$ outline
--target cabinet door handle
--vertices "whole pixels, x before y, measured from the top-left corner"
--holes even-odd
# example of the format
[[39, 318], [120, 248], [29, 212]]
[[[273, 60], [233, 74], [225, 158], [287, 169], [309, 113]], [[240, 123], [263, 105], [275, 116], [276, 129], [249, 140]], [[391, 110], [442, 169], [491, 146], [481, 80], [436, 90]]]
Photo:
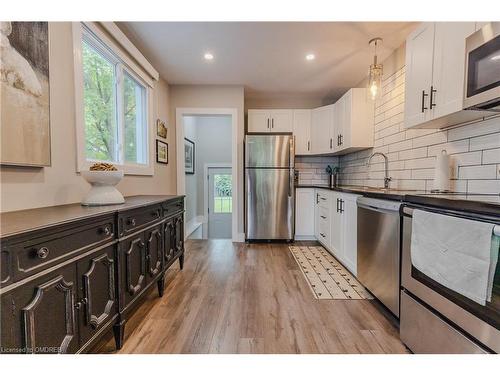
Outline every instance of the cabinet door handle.
[[332, 138], [330, 138], [330, 149], [332, 149], [332, 142], [333, 142]]
[[344, 211], [343, 206], [344, 202], [341, 198], [340, 201], [340, 213], [343, 213]]
[[343, 145], [343, 136], [341, 133], [339, 137], [340, 137], [340, 145]]
[[437, 105], [434, 102], [433, 104], [433, 99], [434, 95], [433, 94], [437, 92], [437, 89], [436, 91], [432, 85], [431, 84], [430, 95], [430, 109], [431, 109]]
[[319, 234], [324, 238], [327, 237], [322, 233]]
[[316, 197], [316, 202], [318, 205], [319, 201], [319, 195], [317, 192]]
[[270, 122], [268, 117], [267, 122], [267, 127], [269, 130], [270, 126]]
[[425, 90], [422, 90], [422, 94], [421, 107], [421, 111], [423, 114], [425, 110], [429, 108], [425, 107], [425, 97], [429, 95], [425, 93]]
[[308, 151], [310, 151], [310, 141], [308, 141]]
[[271, 119], [271, 127], [274, 128], [274, 119], [275, 118]]
[[337, 146], [341, 145], [340, 144], [340, 135], [337, 135]]
[[337, 197], [336, 204], [336, 212], [339, 212], [339, 200]]
[[319, 216], [323, 219], [326, 219], [326, 216], [321, 215]]

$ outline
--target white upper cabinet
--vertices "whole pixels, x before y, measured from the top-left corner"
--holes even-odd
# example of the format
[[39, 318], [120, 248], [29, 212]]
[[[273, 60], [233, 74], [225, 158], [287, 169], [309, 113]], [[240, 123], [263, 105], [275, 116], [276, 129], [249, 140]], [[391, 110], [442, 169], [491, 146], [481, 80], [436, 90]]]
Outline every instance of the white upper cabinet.
[[406, 45], [406, 66], [405, 89], [405, 126], [408, 128], [427, 121], [429, 116], [428, 105], [429, 107], [429, 93], [432, 82], [433, 49], [434, 33], [434, 23], [423, 23], [407, 38]]
[[465, 39], [476, 30], [476, 23], [470, 22], [424, 22], [407, 38], [406, 47], [405, 109], [405, 128], [420, 127], [441, 128], [480, 118], [484, 115], [482, 112], [464, 111], [463, 106], [465, 58]]
[[334, 104], [312, 109], [311, 124], [311, 149], [313, 154], [328, 154], [334, 152], [333, 134], [334, 130]]
[[248, 110], [248, 132], [270, 132], [270, 111], [266, 110]]
[[299, 109], [293, 111], [293, 133], [295, 137], [295, 155], [307, 155], [311, 153], [311, 109]]
[[342, 154], [368, 148], [373, 147], [374, 137], [374, 103], [368, 96], [365, 88], [352, 88], [335, 103], [335, 115], [333, 137], [333, 149], [336, 154]]
[[253, 109], [248, 111], [248, 132], [293, 132], [293, 110], [289, 109], [257, 110]]
[[271, 132], [293, 132], [293, 110], [286, 109], [284, 110], [271, 110], [270, 114], [271, 124]]

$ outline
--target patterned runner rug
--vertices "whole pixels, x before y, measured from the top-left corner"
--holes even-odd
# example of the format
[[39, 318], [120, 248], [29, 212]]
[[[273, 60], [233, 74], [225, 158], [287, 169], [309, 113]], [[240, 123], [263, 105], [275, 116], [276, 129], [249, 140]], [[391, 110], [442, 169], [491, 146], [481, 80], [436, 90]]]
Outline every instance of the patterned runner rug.
[[374, 299], [371, 295], [350, 272], [345, 269], [327, 250], [320, 246], [289, 246], [291, 252], [311, 288], [316, 299], [353, 299], [357, 300], [364, 299]]

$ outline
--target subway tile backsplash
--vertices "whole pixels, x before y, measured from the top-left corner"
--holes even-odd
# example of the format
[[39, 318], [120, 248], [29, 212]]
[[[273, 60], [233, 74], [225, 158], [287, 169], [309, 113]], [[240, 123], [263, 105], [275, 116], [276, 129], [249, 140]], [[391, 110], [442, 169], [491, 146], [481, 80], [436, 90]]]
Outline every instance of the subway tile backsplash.
[[377, 187], [383, 186], [383, 159], [378, 157], [374, 158], [370, 167], [366, 165], [369, 155], [378, 151], [387, 154], [389, 159], [389, 174], [392, 178], [391, 187], [402, 189], [433, 190], [434, 167], [436, 156], [444, 149], [450, 156], [450, 188], [454, 191], [482, 194], [500, 194], [500, 117], [493, 118], [447, 130], [429, 129], [404, 129], [404, 89], [405, 67], [383, 81], [383, 95], [375, 104], [375, 148], [342, 156], [339, 159], [341, 170], [340, 183], [346, 185], [365, 185]]
[[296, 156], [295, 163], [296, 170], [299, 174], [299, 184], [306, 185], [328, 185], [328, 176], [325, 170], [328, 165], [339, 166], [339, 158], [331, 156]]
[[324, 170], [328, 164], [341, 166], [340, 183], [344, 185], [364, 185], [382, 188], [384, 176], [384, 165], [382, 157], [375, 157], [369, 168], [367, 164], [368, 157], [374, 152], [383, 152], [389, 157], [389, 174], [392, 178], [391, 187], [408, 190], [432, 190], [436, 156], [445, 149], [450, 156], [450, 187], [452, 191], [482, 194], [500, 194], [500, 117], [493, 118], [449, 129], [404, 129], [404, 109], [405, 67], [383, 80], [383, 95], [375, 104], [374, 148], [336, 157], [314, 156], [298, 156], [296, 159], [299, 172], [299, 183], [327, 185], [329, 180]]

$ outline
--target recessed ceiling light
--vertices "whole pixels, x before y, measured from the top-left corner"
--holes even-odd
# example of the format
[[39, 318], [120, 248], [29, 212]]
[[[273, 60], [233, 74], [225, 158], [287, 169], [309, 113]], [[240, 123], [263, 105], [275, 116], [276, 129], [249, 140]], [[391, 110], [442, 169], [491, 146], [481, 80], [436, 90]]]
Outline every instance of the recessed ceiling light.
[[311, 53], [306, 55], [306, 60], [311, 61], [315, 59], [315, 55]]
[[204, 59], [207, 60], [212, 60], [214, 59], [214, 55], [211, 53], [208, 52], [204, 54]]

